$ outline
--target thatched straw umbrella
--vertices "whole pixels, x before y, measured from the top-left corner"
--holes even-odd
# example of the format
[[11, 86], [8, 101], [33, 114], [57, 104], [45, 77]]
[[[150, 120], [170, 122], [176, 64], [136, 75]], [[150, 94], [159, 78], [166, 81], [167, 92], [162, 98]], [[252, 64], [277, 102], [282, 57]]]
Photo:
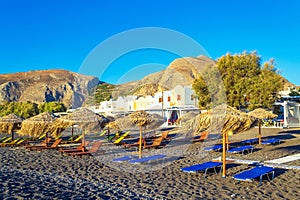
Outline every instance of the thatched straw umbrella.
[[200, 132], [208, 129], [213, 130], [221, 130], [222, 133], [226, 133], [230, 131], [235, 132], [233, 133], [241, 132], [247, 130], [252, 126], [255, 121], [255, 118], [248, 115], [247, 114], [233, 108], [229, 106], [223, 105], [219, 106], [217, 106], [217, 107], [204, 113], [202, 113], [191, 119], [183, 123], [182, 127], [187, 130], [191, 130], [194, 132]]
[[129, 115], [130, 117], [131, 122], [136, 125], [139, 126], [140, 130], [139, 153], [139, 158], [143, 157], [142, 156], [142, 127], [145, 126], [149, 125], [152, 121], [153, 120], [150, 116], [149, 114], [144, 111], [137, 111]]
[[14, 140], [14, 131], [17, 129], [21, 128], [21, 124], [23, 120], [23, 118], [13, 113], [10, 114], [1, 118], [0, 119], [0, 132], [7, 133], [12, 135], [12, 140]]
[[261, 108], [257, 108], [259, 109], [256, 109], [248, 113], [249, 116], [252, 116], [258, 119], [259, 134], [258, 135], [259, 143], [260, 145], [262, 140], [261, 127], [261, 121], [264, 119], [270, 119], [275, 118], [278, 116], [276, 115], [271, 112], [265, 110]]
[[23, 121], [21, 126], [21, 130], [19, 131], [20, 135], [25, 135], [29, 136], [36, 137], [44, 133], [46, 133], [48, 138], [48, 134], [51, 133], [53, 121], [58, 117], [53, 114], [54, 113], [49, 112], [45, 112], [30, 118]]
[[117, 122], [115, 121], [111, 121], [107, 123], [106, 126], [108, 130], [107, 134], [108, 132], [108, 137], [110, 134], [110, 130], [114, 130], [119, 131], [120, 129], [120, 128]]
[[226, 178], [226, 151], [228, 147], [228, 132], [233, 132], [235, 133], [244, 131], [251, 128], [255, 121], [255, 118], [248, 115], [229, 106], [225, 105], [220, 105], [209, 111], [204, 113], [200, 114], [194, 118], [183, 123], [183, 128], [187, 130], [191, 130], [194, 132], [200, 132], [205, 130], [210, 129], [210, 131], [221, 131], [223, 138], [222, 137], [223, 148], [222, 159], [223, 165], [223, 169], [222, 176]]
[[92, 111], [85, 108], [80, 108], [69, 114], [60, 118], [56, 119], [54, 124], [53, 125], [53, 131], [57, 134], [61, 133], [63, 130], [67, 128], [76, 124], [77, 125], [82, 129], [83, 129], [83, 139], [82, 141], [84, 146], [84, 141], [85, 131], [98, 130], [99, 130], [103, 127], [105, 123], [108, 123], [107, 119], [104, 117], [100, 115], [98, 115]]

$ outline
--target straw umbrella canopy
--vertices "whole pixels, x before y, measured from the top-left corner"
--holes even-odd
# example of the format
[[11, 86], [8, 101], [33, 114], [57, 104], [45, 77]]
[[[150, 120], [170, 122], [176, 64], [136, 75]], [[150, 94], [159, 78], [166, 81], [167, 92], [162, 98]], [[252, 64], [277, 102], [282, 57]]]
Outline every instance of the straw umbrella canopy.
[[244, 131], [251, 128], [255, 122], [255, 118], [244, 113], [229, 106], [225, 105], [220, 105], [204, 113], [200, 114], [194, 118], [183, 123], [183, 128], [186, 129], [191, 130], [195, 132], [200, 132], [209, 129], [212, 131], [221, 131], [222, 135], [222, 146], [223, 144], [222, 161], [223, 166], [222, 169], [222, 176], [226, 178], [226, 153], [227, 147], [226, 142], [228, 145], [228, 132], [236, 133]]
[[[56, 119], [52, 127], [53, 131], [57, 134], [61, 133], [63, 130], [69, 127], [74, 125], [78, 125], [79, 128], [83, 129], [83, 138], [85, 135], [85, 131], [90, 130], [88, 131], [95, 130], [100, 130], [108, 121], [106, 118], [101, 115], [99, 115], [88, 109], [84, 108], [80, 108], [69, 114], [60, 118]], [[83, 145], [84, 143], [84, 137], [83, 139]]]
[[137, 111], [127, 116], [118, 118], [113, 122], [108, 123], [114, 125], [119, 129], [134, 129], [138, 125], [140, 134], [139, 139], [139, 156], [141, 159], [142, 155], [142, 143], [143, 135], [142, 130], [143, 126], [145, 128], [154, 129], [160, 126], [165, 122], [163, 118], [159, 115], [155, 114], [150, 114], [144, 111]]
[[[121, 129], [134, 129], [137, 125], [132, 120], [132, 116], [133, 114], [135, 115], [136, 113], [132, 113], [131, 115], [123, 117], [118, 118], [114, 121], [109, 123], [109, 125], [113, 128], [120, 130]], [[156, 114], [149, 114], [147, 113], [148, 118], [152, 119], [151, 120], [151, 122], [144, 125], [142, 126], [149, 129], [154, 129], [162, 125], [165, 121], [160, 115]], [[142, 112], [141, 111], [138, 111], [138, 112]], [[142, 111], [143, 112], [145, 112], [146, 111]]]
[[259, 143], [260, 145], [262, 140], [261, 127], [261, 121], [264, 119], [269, 119], [276, 118], [277, 116], [277, 115], [272, 113], [272, 112], [267, 111], [261, 108], [257, 108], [259, 109], [256, 109], [248, 113], [249, 116], [253, 116], [253, 117], [257, 118], [258, 122], [259, 131], [258, 135]]
[[14, 131], [17, 129], [21, 128], [21, 124], [23, 120], [23, 118], [13, 113], [10, 114], [1, 118], [0, 119], [0, 132], [7, 133], [12, 135], [12, 140], [14, 140]]
[[200, 132], [208, 129], [213, 130], [221, 130], [222, 133], [226, 133], [230, 131], [236, 133], [244, 131], [250, 129], [253, 125], [255, 121], [255, 118], [244, 113], [229, 106], [224, 105], [220, 105], [209, 111], [202, 113], [191, 119], [187, 121], [183, 122], [182, 128], [187, 130], [191, 130], [195, 132]]
[[51, 132], [52, 128], [53, 121], [58, 117], [53, 114], [54, 113], [49, 112], [45, 112], [27, 119], [22, 122], [21, 129], [19, 132], [20, 135], [24, 135], [29, 136], [36, 137], [44, 133], [46, 133], [48, 137], [48, 133], [53, 133]]
[[260, 108], [258, 108], [248, 113], [248, 115], [252, 116], [258, 119], [267, 119], [265, 118], [270, 119], [278, 117], [276, 116], [278, 115], [271, 113], [273, 112], [265, 111], [267, 110]]
[[129, 115], [131, 122], [137, 126], [139, 126], [140, 130], [139, 153], [139, 158], [143, 157], [142, 156], [142, 127], [149, 125], [152, 121], [153, 120], [152, 118], [147, 112], [143, 111], [137, 111]]
[[106, 126], [108, 130], [108, 136], [110, 134], [110, 130], [114, 130], [119, 131], [120, 129], [119, 125], [118, 125], [117, 121], [111, 121], [107, 123]]

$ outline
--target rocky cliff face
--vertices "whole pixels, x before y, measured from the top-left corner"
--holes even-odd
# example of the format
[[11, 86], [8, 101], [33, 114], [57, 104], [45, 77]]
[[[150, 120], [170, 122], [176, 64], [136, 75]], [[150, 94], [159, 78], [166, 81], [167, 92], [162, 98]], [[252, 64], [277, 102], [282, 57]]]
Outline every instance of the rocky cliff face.
[[211, 66], [215, 64], [215, 61], [207, 57], [203, 56], [193, 58], [192, 57], [175, 59], [165, 70], [155, 73], [149, 75], [138, 81], [134, 82], [126, 83], [128, 84], [119, 85], [114, 93], [114, 97], [121, 95], [126, 95], [131, 94], [144, 96], [149, 95], [153, 95], [155, 92], [163, 90], [161, 89], [168, 90], [173, 89], [177, 85], [188, 86], [192, 84], [196, 77], [199, 72], [204, 69], [205, 66]]
[[[165, 70], [155, 73], [149, 75], [138, 81], [127, 83], [122, 85], [118, 85], [113, 93], [113, 97], [116, 98], [121, 95], [132, 95], [143, 96], [152, 95], [156, 92], [163, 90], [168, 90], [172, 89], [177, 85], [187, 86], [192, 85], [199, 73], [201, 73], [206, 66], [213, 66], [217, 62], [205, 56], [201, 55], [197, 57], [191, 57], [175, 59]], [[285, 91], [289, 87], [295, 87], [295, 85], [291, 83], [283, 77], [282, 78], [283, 83]]]
[[58, 101], [64, 103], [67, 107], [71, 107], [75, 108], [81, 106], [84, 101], [90, 90], [98, 85], [99, 81], [96, 77], [82, 75], [75, 73], [63, 70], [43, 70], [41, 71], [37, 71], [25, 72], [13, 74], [4, 74], [0, 75], [0, 103], [4, 101], [29, 101], [38, 103], [45, 102]]

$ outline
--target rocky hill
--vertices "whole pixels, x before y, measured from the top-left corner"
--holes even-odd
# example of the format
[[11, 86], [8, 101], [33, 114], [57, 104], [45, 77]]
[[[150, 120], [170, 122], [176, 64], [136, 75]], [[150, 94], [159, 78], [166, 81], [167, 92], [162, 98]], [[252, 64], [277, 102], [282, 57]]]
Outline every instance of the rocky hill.
[[[138, 81], [128, 83], [120, 85], [118, 85], [113, 93], [113, 97], [117, 97], [121, 95], [135, 95], [140, 96], [153, 95], [155, 92], [163, 90], [168, 90], [173, 88], [177, 85], [181, 85], [186, 86], [191, 85], [195, 79], [198, 73], [202, 71], [206, 66], [212, 66], [217, 62], [205, 56], [201, 55], [197, 57], [191, 57], [175, 59], [165, 70], [155, 73], [149, 75]], [[286, 78], [282, 77], [282, 81], [284, 86], [284, 90], [291, 88], [296, 87], [293, 83], [289, 82]]]
[[155, 73], [149, 75], [138, 81], [134, 82], [127, 83], [122, 85], [118, 85], [113, 95], [115, 97], [121, 95], [127, 95], [129, 94], [145, 96], [146, 95], [152, 95], [156, 92], [162, 89], [169, 90], [173, 88], [177, 85], [181, 85], [185, 86], [192, 85], [192, 84], [196, 77], [198, 72], [200, 72], [207, 65], [211, 66], [215, 64], [215, 61], [207, 57], [201, 55], [201, 56], [193, 58], [191, 57], [175, 59], [165, 70]]
[[88, 91], [93, 88], [99, 84], [99, 80], [97, 77], [87, 76], [71, 72], [64, 70], [43, 70], [39, 71], [22, 72], [13, 74], [0, 74], [0, 103], [4, 101], [29, 101], [38, 103], [45, 102], [58, 101], [64, 103], [68, 107], [73, 107], [73, 108], [81, 106], [84, 101], [86, 96], [88, 95]]
[[[12, 74], [0, 74], [0, 103], [4, 101], [25, 101], [38, 102], [36, 103], [55, 101], [63, 102], [66, 106], [75, 108], [80, 106], [84, 103], [89, 104], [85, 100], [92, 88], [96, 87], [100, 83], [98, 77], [87, 76], [63, 70], [42, 70], [40, 71], [35, 71]], [[187, 86], [192, 84], [198, 73], [202, 71], [204, 67], [214, 65], [216, 61], [204, 56], [193, 57], [175, 59], [166, 69], [146, 76], [141, 80], [120, 85], [113, 86], [112, 97], [116, 98], [121, 95], [134, 95], [141, 96], [152, 95], [156, 92], [163, 90], [169, 90], [173, 88], [177, 85]], [[283, 77], [282, 78], [285, 90], [289, 87], [295, 87], [295, 85], [289, 82]], [[98, 95], [102, 93], [100, 90]], [[94, 94], [90, 98], [93, 96], [98, 96]], [[94, 100], [91, 101], [93, 104]]]

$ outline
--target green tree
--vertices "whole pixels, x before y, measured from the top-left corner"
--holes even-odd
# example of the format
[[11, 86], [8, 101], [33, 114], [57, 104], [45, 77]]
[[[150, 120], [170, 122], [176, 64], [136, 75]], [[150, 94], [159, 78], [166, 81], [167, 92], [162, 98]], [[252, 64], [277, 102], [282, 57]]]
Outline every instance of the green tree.
[[97, 86], [97, 87], [90, 91], [89, 97], [85, 103], [88, 104], [94, 104], [99, 103], [103, 101], [107, 101], [111, 99], [112, 97], [112, 93], [115, 87], [116, 86], [106, 83], [102, 83]]
[[7, 102], [1, 105], [0, 116], [4, 116], [9, 114], [14, 113], [25, 118], [28, 118], [38, 114], [38, 107], [36, 103], [34, 103], [27, 101], [29, 102]]
[[65, 112], [66, 110], [66, 108], [64, 104], [59, 102], [45, 102], [47, 103], [40, 104], [38, 107], [39, 113], [48, 112]]
[[[259, 107], [271, 107], [275, 100], [277, 92], [282, 89], [282, 83], [281, 78], [274, 66], [274, 59], [267, 63], [261, 68], [260, 59], [256, 52], [247, 53], [246, 51], [242, 53], [233, 55], [227, 54], [218, 59], [216, 64], [216, 68], [219, 72], [225, 88], [226, 100], [227, 104], [234, 107], [239, 108], [242, 106], [251, 109]], [[199, 107], [211, 107], [211, 97], [214, 97], [214, 94], [218, 94], [219, 103], [220, 101], [225, 99], [222, 96], [220, 91], [222, 83], [217, 82], [218, 79], [210, 77], [212, 74], [216, 74], [218, 72], [211, 72], [209, 73], [205, 71], [195, 80], [193, 87], [199, 99]]]
[[198, 104], [201, 109], [205, 109], [219, 105], [225, 102], [225, 91], [220, 74], [218, 70], [215, 66], [210, 65], [206, 65], [203, 70], [199, 73], [192, 86], [198, 98]]
[[294, 90], [295, 91], [291, 91], [289, 94], [289, 96], [300, 96], [300, 93]]
[[279, 98], [277, 95], [278, 91], [279, 91], [283, 89], [283, 83], [282, 78], [276, 68], [275, 69], [274, 59], [272, 59], [268, 62], [264, 63], [263, 67], [261, 69], [259, 76], [254, 78], [255, 82], [254, 84], [250, 86], [249, 101], [249, 109], [251, 110], [260, 107], [271, 108], [274, 102]]

